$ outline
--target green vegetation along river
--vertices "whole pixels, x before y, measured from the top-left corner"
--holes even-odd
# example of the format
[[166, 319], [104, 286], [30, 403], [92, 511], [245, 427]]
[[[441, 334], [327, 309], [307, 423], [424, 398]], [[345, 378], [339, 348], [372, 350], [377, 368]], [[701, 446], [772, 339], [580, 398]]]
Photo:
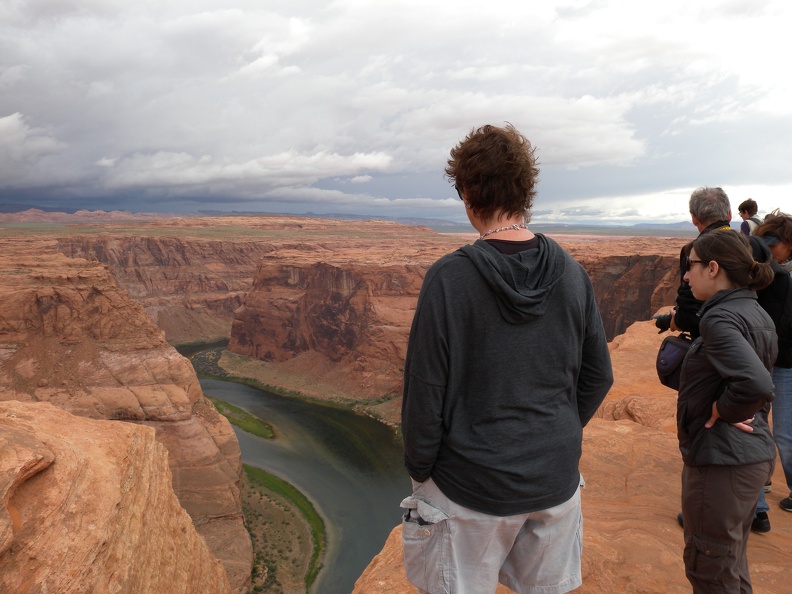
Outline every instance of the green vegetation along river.
[[276, 395], [247, 385], [215, 379], [201, 378], [201, 385], [205, 396], [232, 404], [267, 422], [274, 429], [275, 439], [264, 439], [234, 428], [240, 443], [244, 464], [261, 468], [292, 484], [308, 497], [324, 518], [328, 534], [328, 548], [320, 571], [311, 591], [320, 594], [349, 594], [358, 578], [374, 556], [379, 553], [389, 533], [400, 521], [400, 500], [410, 493], [410, 481], [403, 466], [402, 451], [391, 428], [373, 419], [347, 410]]

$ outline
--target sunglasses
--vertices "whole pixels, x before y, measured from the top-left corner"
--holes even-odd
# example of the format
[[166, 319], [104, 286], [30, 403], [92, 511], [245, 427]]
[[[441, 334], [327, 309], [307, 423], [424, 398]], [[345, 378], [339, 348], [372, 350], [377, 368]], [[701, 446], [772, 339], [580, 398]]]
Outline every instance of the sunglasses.
[[686, 261], [686, 271], [690, 271], [692, 267], [692, 265], [696, 263], [703, 264], [708, 264], [705, 261], [692, 259], [688, 257]]
[[461, 191], [458, 185], [454, 184], [454, 188], [457, 192], [460, 199], [464, 201], [464, 199]]

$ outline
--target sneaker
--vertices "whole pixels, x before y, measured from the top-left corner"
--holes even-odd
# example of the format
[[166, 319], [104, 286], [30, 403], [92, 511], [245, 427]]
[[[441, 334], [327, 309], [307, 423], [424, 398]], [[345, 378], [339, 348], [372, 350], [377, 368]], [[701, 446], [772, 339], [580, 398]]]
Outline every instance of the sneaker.
[[780, 501], [780, 505], [781, 509], [785, 511], [792, 512], [792, 493], [791, 495], [784, 499]]
[[772, 480], [768, 480], [768, 481], [764, 486], [764, 492], [767, 493], [771, 492], [772, 488]]
[[755, 517], [752, 522], [751, 527], [751, 531], [759, 533], [768, 533], [771, 529], [770, 523], [767, 512], [757, 512]]
[[[680, 527], [684, 528], [684, 522], [683, 515], [680, 511], [677, 516], [677, 520], [680, 526]], [[792, 501], [790, 501], [790, 505], [792, 505]], [[792, 509], [788, 510], [791, 511], [792, 511]]]

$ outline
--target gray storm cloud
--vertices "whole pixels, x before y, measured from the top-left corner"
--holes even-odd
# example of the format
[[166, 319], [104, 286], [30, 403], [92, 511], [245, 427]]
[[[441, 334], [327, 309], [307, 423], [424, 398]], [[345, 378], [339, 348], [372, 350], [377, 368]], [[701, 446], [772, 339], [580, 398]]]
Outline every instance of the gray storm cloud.
[[[316, 212], [339, 205], [357, 212], [462, 217], [442, 174], [449, 149], [474, 126], [510, 121], [534, 142], [542, 169], [536, 219], [636, 220], [685, 216], [684, 195], [700, 184], [788, 188], [792, 174], [780, 155], [788, 154], [792, 115], [787, 99], [792, 82], [763, 65], [768, 55], [787, 55], [792, 48], [782, 25], [792, 14], [786, 3], [773, 0], [762, 3], [709, 2], [706, 10], [678, 0], [651, 7], [625, 0], [573, 1], [516, 4], [500, 0], [487, 3], [341, 0], [329, 2], [299, 0], [271, 5], [254, 2], [186, 1], [43, 0], [0, 3], [0, 201], [16, 201], [22, 189], [26, 200], [48, 206], [91, 199], [110, 207], [187, 211], [211, 201], [259, 211], [296, 203]], [[673, 196], [661, 208], [657, 197]]]

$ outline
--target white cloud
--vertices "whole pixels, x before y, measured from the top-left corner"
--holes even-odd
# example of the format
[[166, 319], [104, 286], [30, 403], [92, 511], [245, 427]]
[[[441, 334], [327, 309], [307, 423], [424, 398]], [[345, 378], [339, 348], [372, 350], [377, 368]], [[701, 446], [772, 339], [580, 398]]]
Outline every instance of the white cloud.
[[118, 159], [114, 158], [103, 157], [96, 162], [96, 165], [102, 167], [114, 167]]
[[223, 188], [225, 193], [237, 187], [247, 193], [251, 184], [255, 184], [261, 194], [270, 190], [296, 186], [304, 194], [304, 188], [321, 179], [338, 173], [349, 175], [362, 170], [377, 171], [387, 171], [392, 159], [383, 153], [357, 153], [347, 156], [334, 153], [320, 152], [313, 154], [298, 154], [291, 151], [241, 162], [228, 159], [216, 160], [206, 155], [198, 157], [182, 152], [177, 153], [160, 151], [152, 154], [138, 154], [112, 161], [113, 169], [104, 180], [107, 188], [181, 188], [192, 193], [196, 193], [196, 186]]
[[29, 185], [35, 181], [32, 175], [37, 169], [37, 165], [47, 157], [54, 155], [66, 149], [66, 145], [49, 134], [46, 130], [29, 126], [22, 114], [17, 112], [4, 117], [0, 117], [0, 190], [4, 187], [17, 187], [21, 185]]

